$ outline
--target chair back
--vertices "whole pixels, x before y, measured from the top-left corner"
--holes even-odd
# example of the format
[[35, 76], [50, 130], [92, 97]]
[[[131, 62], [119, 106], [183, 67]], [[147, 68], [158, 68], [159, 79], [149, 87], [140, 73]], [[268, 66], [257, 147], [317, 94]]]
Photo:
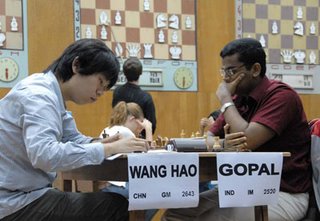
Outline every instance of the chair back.
[[309, 123], [311, 131], [311, 161], [313, 173], [313, 177], [312, 177], [314, 192], [317, 204], [319, 210], [320, 212], [320, 117], [319, 119], [315, 119], [313, 120]]

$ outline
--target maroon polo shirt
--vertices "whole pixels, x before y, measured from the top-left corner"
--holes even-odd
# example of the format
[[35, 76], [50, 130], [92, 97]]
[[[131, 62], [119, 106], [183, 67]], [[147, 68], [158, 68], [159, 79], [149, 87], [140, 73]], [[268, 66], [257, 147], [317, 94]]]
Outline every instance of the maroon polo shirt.
[[[284, 158], [283, 170], [281, 180], [280, 190], [285, 192], [296, 193], [308, 192], [311, 187], [311, 171], [310, 155], [311, 137], [306, 116], [304, 112], [302, 103], [297, 93], [290, 86], [278, 81], [270, 80], [265, 76], [259, 85], [250, 93], [248, 97], [235, 96], [234, 102], [241, 116], [248, 122], [255, 122], [263, 125], [271, 129], [275, 132], [275, 136], [271, 139], [253, 151], [262, 152], [291, 152], [291, 157]], [[224, 137], [223, 126], [226, 124], [222, 113], [210, 130], [216, 136]]]

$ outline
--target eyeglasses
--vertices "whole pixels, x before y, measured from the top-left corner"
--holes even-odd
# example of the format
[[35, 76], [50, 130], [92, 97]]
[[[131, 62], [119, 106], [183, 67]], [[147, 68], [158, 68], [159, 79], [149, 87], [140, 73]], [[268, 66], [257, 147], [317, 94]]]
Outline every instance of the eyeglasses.
[[231, 77], [236, 74], [238, 69], [246, 65], [244, 64], [241, 65], [237, 67], [222, 68], [220, 69], [220, 73], [222, 77]]

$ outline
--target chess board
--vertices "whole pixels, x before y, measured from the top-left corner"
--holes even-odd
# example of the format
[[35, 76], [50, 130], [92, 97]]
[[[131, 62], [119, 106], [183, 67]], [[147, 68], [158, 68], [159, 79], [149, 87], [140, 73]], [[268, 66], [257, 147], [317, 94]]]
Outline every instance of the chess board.
[[[144, 0], [95, 0], [91, 1], [83, 0], [75, 0], [75, 36], [76, 40], [87, 37], [86, 32], [89, 28], [93, 38], [101, 39], [116, 53], [118, 44], [121, 44], [122, 52], [119, 58], [121, 62], [130, 56], [128, 48], [133, 45], [140, 48], [137, 57], [141, 59], [145, 69], [155, 69], [160, 70], [170, 77], [163, 78], [163, 85], [155, 87], [146, 87], [147, 90], [180, 90], [173, 83], [173, 75], [176, 69], [182, 66], [188, 66], [192, 71], [196, 80], [197, 76], [196, 39], [196, 17], [195, 13], [196, 5], [196, 0], [148, 0], [149, 4], [149, 11], [144, 8]], [[175, 29], [171, 28], [169, 18], [173, 15], [177, 15], [179, 19], [179, 28]], [[181, 48], [181, 54], [178, 59], [171, 58], [170, 47], [177, 47]], [[161, 28], [157, 28], [157, 15], [162, 14], [166, 19], [166, 26]], [[145, 58], [145, 44], [151, 44], [151, 51], [152, 57]], [[106, 13], [108, 20], [108, 25], [101, 25], [101, 13]], [[117, 13], [120, 13], [121, 19], [121, 24], [116, 24], [115, 18]], [[173, 32], [177, 32], [178, 40], [175, 44], [172, 40], [172, 36]], [[160, 29], [164, 34], [164, 42], [159, 42], [159, 37]], [[107, 39], [102, 39], [102, 28], [105, 28], [107, 33]], [[197, 90], [197, 84], [195, 79], [193, 86], [184, 90]], [[191, 27], [187, 27], [186, 22], [187, 16], [191, 21]]]
[[[294, 87], [298, 92], [305, 93], [320, 93], [320, 87], [313, 83], [320, 80], [318, 72], [320, 71], [319, 64], [320, 50], [319, 52], [320, 40], [319, 32], [320, 24], [320, 1], [316, 0], [236, 0], [236, 38], [251, 37], [261, 41], [261, 37], [265, 39], [265, 50], [267, 57], [267, 74], [269, 77], [284, 81]], [[288, 63], [280, 53], [288, 52], [293, 53], [302, 51], [305, 55], [303, 62], [299, 62], [293, 54]], [[303, 35], [296, 34], [294, 26], [300, 22], [303, 26]], [[312, 53], [316, 57], [313, 63], [310, 57]], [[277, 30], [275, 33], [273, 27], [275, 22]], [[315, 27], [314, 33], [311, 29], [312, 25]]]
[[[4, 49], [23, 50], [23, 27], [22, 6], [22, 1], [2, 0], [0, 0], [0, 18], [1, 28], [0, 33], [3, 33], [7, 39], [3, 42], [3, 46], [0, 46], [0, 50]], [[12, 31], [11, 28], [11, 23], [13, 18], [15, 18], [18, 26], [17, 27], [17, 31]]]

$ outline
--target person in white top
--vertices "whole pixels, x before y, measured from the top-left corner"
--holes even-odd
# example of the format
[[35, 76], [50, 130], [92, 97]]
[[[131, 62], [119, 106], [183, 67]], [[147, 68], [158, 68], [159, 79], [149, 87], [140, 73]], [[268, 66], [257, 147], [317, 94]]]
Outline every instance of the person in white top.
[[137, 138], [122, 138], [118, 135], [104, 139], [88, 137], [80, 133], [71, 114], [66, 108], [66, 101], [82, 104], [93, 103], [116, 83], [120, 69], [118, 60], [112, 51], [100, 39], [83, 39], [73, 43], [65, 49], [61, 56], [57, 59], [42, 73], [33, 74], [17, 83], [6, 96], [0, 100], [0, 221], [26, 220], [30, 221], [47, 220], [113, 220], [120, 221], [129, 220], [128, 207], [128, 201], [121, 195], [113, 193], [89, 193], [63, 192], [52, 188], [52, 184], [57, 176], [57, 172], [74, 169], [84, 166], [101, 164], [105, 158], [120, 152], [146, 151], [148, 148], [146, 140]]

